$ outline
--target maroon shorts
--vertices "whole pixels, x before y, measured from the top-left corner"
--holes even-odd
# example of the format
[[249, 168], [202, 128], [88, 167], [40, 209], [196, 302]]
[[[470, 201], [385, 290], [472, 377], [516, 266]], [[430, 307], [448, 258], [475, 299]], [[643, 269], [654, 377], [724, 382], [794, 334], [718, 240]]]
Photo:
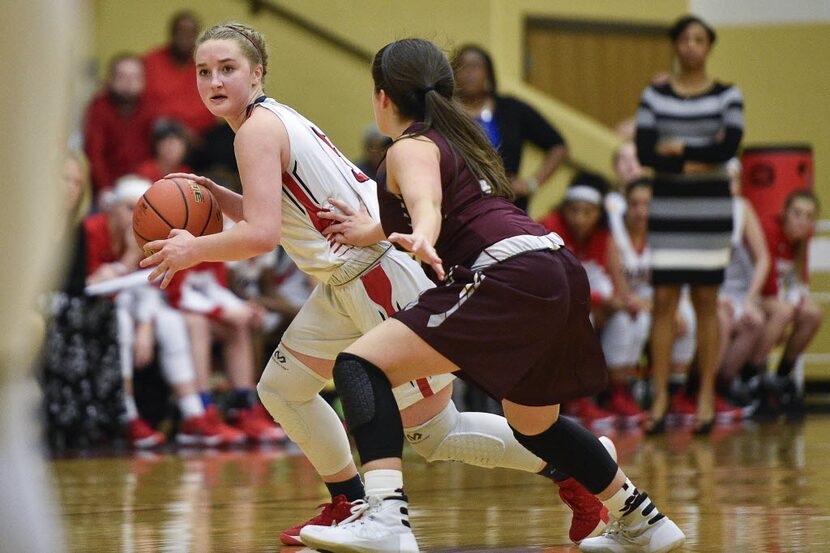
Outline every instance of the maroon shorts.
[[432, 347], [460, 367], [459, 377], [474, 382], [495, 399], [506, 399], [524, 405], [538, 406], [556, 404], [579, 397], [596, 394], [606, 387], [608, 374], [599, 339], [590, 322], [590, 290], [585, 270], [569, 250], [562, 248], [557, 251], [537, 251], [521, 254], [476, 272], [464, 267], [453, 267], [451, 282], [423, 292], [417, 301], [393, 316], [405, 324]]

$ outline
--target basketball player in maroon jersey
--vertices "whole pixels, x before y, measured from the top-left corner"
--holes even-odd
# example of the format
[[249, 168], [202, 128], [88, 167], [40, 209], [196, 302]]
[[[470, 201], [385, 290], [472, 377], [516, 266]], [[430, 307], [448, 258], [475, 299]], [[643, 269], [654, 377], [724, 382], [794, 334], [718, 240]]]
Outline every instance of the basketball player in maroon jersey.
[[373, 64], [375, 119], [382, 133], [396, 138], [378, 175], [382, 233], [429, 265], [440, 285], [423, 292], [417, 300], [362, 336], [337, 357], [333, 374], [364, 468], [366, 503], [353, 507], [353, 518], [335, 527], [307, 526], [299, 534], [307, 546], [334, 552], [417, 553], [418, 547], [410, 526], [401, 468], [404, 434], [391, 387], [430, 374], [455, 373], [476, 383], [501, 402], [516, 439], [531, 451], [571, 475], [604, 502], [615, 522], [609, 532], [580, 542], [582, 551], [622, 551], [667, 552], [683, 544], [685, 534], [630, 482], [596, 437], [573, 421], [559, 417], [559, 402], [598, 392], [606, 385], [607, 371], [598, 338], [589, 322], [590, 292], [585, 271], [555, 233], [550, 233], [509, 202], [509, 184], [495, 152], [481, 131], [452, 100], [454, 81], [449, 62], [434, 44], [417, 38], [393, 42], [377, 52]]

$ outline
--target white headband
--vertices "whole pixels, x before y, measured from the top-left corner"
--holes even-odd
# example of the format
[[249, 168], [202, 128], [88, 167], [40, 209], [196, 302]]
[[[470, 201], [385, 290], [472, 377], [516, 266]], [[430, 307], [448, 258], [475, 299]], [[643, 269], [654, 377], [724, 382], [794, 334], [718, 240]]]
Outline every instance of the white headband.
[[585, 201], [597, 205], [601, 205], [602, 201], [602, 194], [595, 188], [585, 185], [576, 185], [568, 188], [565, 195], [565, 199], [568, 201]]
[[119, 203], [127, 201], [134, 203], [138, 201], [151, 185], [150, 181], [144, 178], [134, 175], [127, 175], [118, 179], [115, 184], [113, 191], [113, 199], [114, 203]]

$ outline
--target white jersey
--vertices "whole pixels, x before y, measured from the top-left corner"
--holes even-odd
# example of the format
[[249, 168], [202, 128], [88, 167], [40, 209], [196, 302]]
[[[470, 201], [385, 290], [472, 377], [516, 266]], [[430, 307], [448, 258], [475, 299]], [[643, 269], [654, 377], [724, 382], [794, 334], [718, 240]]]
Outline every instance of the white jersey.
[[327, 199], [334, 198], [347, 203], [356, 210], [363, 205], [374, 220], [379, 221], [379, 211], [375, 182], [367, 177], [334, 146], [322, 130], [293, 109], [269, 97], [254, 105], [268, 110], [280, 118], [288, 134], [290, 151], [289, 166], [282, 176], [282, 234], [281, 245], [302, 271], [332, 285], [348, 282], [373, 265], [392, 245], [386, 241], [363, 248], [343, 246], [328, 241], [321, 231], [330, 224], [330, 220], [319, 218], [317, 212], [332, 208]]
[[642, 251], [637, 251], [633, 244], [624, 220], [624, 211], [609, 212], [608, 222], [611, 234], [617, 248], [622, 265], [626, 281], [630, 289], [639, 296], [645, 299], [650, 299], [653, 294], [653, 289], [650, 283], [650, 248], [647, 241]]

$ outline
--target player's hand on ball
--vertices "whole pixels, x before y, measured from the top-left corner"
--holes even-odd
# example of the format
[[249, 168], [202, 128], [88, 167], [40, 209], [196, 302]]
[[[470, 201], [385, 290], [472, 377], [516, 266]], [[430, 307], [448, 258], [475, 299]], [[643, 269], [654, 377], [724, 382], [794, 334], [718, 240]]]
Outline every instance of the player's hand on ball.
[[165, 176], [164, 179], [182, 178], [191, 180], [207, 188], [213, 193], [218, 186], [215, 182], [210, 179], [206, 177], [188, 173], [172, 173]]
[[438, 278], [443, 281], [445, 277], [445, 272], [442, 265], [442, 261], [435, 250], [432, 244], [422, 236], [414, 234], [407, 234], [393, 233], [387, 238], [392, 242], [401, 246], [414, 254], [421, 261], [429, 265], [435, 272]]
[[153, 281], [163, 276], [160, 286], [163, 290], [168, 286], [176, 272], [194, 266], [200, 261], [194, 253], [193, 246], [194, 237], [190, 232], [179, 229], [172, 229], [167, 240], [160, 240], [147, 243], [144, 247], [145, 251], [155, 252], [139, 262], [142, 268], [155, 267], [152, 273], [148, 276], [148, 280]]

